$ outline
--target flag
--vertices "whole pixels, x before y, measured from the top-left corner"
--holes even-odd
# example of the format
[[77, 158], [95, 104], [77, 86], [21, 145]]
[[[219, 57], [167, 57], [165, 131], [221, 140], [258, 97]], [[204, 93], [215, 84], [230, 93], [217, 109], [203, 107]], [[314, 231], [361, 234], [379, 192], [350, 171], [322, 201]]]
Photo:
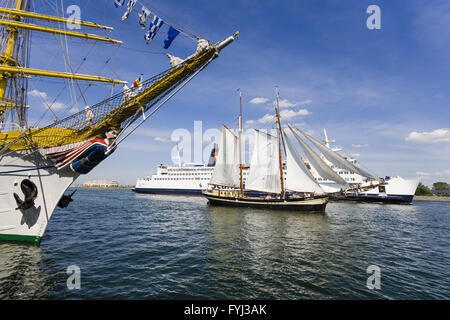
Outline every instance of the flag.
[[123, 6], [125, 1], [126, 0], [115, 0], [115, 7]]
[[122, 20], [123, 20], [127, 19], [129, 15], [133, 9], [136, 4], [137, 0], [129, 0], [127, 4], [127, 9], [123, 16], [122, 15]]
[[133, 87], [137, 88], [141, 86], [143, 82], [142, 73], [139, 78], [136, 79], [133, 83]]
[[144, 35], [146, 36], [144, 37], [147, 42], [147, 44], [151, 44], [150, 43], [155, 36], [159, 29], [164, 23], [162, 19], [161, 19], [155, 15], [153, 18], [151, 23], [150, 23], [148, 32]]
[[167, 49], [168, 49], [174, 39], [180, 32], [171, 26], [169, 27], [168, 36], [166, 40], [164, 40], [164, 48]]
[[139, 17], [139, 23], [141, 28], [144, 29], [146, 28], [146, 25], [148, 21], [148, 19], [151, 13], [151, 11], [144, 6], [143, 5], [140, 13], [138, 13]]

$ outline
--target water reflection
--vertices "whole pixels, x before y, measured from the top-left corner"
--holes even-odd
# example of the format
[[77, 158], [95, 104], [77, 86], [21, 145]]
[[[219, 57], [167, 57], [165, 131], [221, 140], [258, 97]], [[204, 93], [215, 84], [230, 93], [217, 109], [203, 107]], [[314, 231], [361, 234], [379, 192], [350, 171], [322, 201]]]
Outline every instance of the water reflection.
[[42, 261], [41, 250], [39, 247], [23, 244], [5, 243], [0, 245], [0, 299], [27, 299], [46, 298], [50, 297], [49, 293], [50, 289], [39, 268]]
[[225, 297], [231, 293], [249, 292], [244, 288], [253, 287], [251, 298], [264, 298], [305, 297], [322, 290], [308, 283], [317, 273], [317, 265], [313, 267], [321, 255], [321, 246], [323, 242], [323, 237], [329, 228], [327, 213], [301, 213], [281, 211], [218, 207], [210, 207], [211, 232], [210, 246], [207, 253], [210, 259], [211, 278], [216, 280], [216, 285], [218, 289]]

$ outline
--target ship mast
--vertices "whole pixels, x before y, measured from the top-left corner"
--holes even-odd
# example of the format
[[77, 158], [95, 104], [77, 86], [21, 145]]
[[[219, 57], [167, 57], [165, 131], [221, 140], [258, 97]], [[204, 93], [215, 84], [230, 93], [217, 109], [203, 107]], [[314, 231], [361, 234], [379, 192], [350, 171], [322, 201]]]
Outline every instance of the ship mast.
[[[113, 30], [110, 27], [99, 25], [95, 23], [82, 21], [76, 21], [69, 19], [40, 14], [28, 11], [25, 11], [27, 6], [27, 0], [17, 0], [11, 8], [0, 7], [0, 12], [4, 19], [0, 19], [0, 27], [4, 28], [7, 39], [4, 52], [0, 57], [0, 123], [5, 121], [7, 111], [14, 108], [25, 108], [17, 100], [16, 94], [7, 94], [8, 86], [11, 87], [15, 78], [20, 77], [28, 77], [29, 75], [51, 77], [79, 80], [93, 81], [115, 83], [124, 83], [123, 81], [96, 76], [34, 69], [24, 67], [18, 60], [19, 49], [16, 50], [20, 30], [28, 30], [62, 35], [112, 43], [121, 44], [122, 42], [117, 40], [92, 34], [56, 29], [23, 22], [21, 18], [29, 18], [39, 20], [76, 24], [106, 30]], [[20, 94], [26, 97], [26, 90], [24, 87]]]
[[284, 184], [283, 167], [281, 149], [281, 135], [282, 135], [280, 119], [279, 108], [279, 97], [278, 86], [276, 86], [276, 113], [277, 129], [278, 135], [277, 133], [278, 138], [279, 158], [279, 167], [280, 171], [281, 187], [281, 199], [285, 199], [285, 191]]
[[240, 96], [240, 113], [239, 118], [238, 129], [239, 149], [239, 153], [240, 161], [239, 165], [240, 171], [240, 192], [242, 196], [244, 192], [243, 183], [243, 173], [242, 154], [242, 148], [241, 144], [242, 134], [242, 93], [240, 89], [239, 88]]
[[[6, 29], [7, 39], [5, 49], [3, 54], [0, 58], [0, 61], [2, 65], [14, 66], [18, 64], [15, 58], [14, 52], [18, 35], [18, 29], [14, 28]], [[16, 102], [9, 99], [5, 97], [9, 79], [9, 74], [2, 72], [0, 74], [0, 124], [6, 117], [6, 111], [11, 108], [14, 108]], [[15, 6], [16, 10], [22, 10], [24, 5], [24, 0], [17, 0], [17, 1]], [[16, 15], [11, 17], [13, 20], [18, 21], [21, 19]]]

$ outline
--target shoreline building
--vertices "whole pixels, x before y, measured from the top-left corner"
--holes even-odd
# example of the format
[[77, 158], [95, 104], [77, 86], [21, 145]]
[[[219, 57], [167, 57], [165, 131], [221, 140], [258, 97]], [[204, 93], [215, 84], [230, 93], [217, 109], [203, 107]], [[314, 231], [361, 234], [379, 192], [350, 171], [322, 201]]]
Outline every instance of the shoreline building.
[[88, 180], [90, 181], [86, 181], [83, 185], [85, 187], [119, 187], [119, 183], [117, 181], [111, 180]]

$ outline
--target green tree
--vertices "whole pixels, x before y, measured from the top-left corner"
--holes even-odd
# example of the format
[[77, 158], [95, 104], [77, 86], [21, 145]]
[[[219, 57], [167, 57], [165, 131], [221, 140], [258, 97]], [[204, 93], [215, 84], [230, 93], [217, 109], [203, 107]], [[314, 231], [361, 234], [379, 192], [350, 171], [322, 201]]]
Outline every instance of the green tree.
[[429, 196], [433, 195], [433, 194], [430, 189], [426, 186], [424, 185], [420, 182], [416, 190], [415, 195], [420, 196]]
[[435, 191], [450, 190], [450, 185], [444, 182], [436, 182], [434, 183], [433, 184], [433, 188]]

